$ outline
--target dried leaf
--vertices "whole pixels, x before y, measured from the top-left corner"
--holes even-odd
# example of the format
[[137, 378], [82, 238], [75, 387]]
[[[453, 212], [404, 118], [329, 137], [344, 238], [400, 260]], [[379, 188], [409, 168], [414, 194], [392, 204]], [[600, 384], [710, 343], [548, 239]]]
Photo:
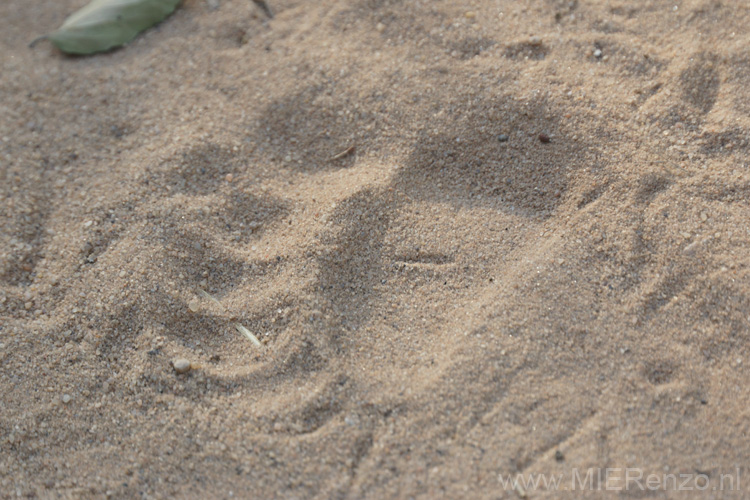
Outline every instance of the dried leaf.
[[48, 39], [63, 52], [71, 54], [90, 54], [109, 50], [129, 42], [139, 33], [163, 20], [173, 12], [181, 0], [93, 0], [91, 3], [69, 16], [60, 28], [39, 39]]

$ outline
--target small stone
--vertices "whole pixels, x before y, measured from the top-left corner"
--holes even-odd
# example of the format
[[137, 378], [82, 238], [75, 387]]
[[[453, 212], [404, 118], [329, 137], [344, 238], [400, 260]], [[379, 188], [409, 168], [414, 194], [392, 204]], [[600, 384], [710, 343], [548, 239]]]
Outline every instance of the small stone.
[[551, 142], [551, 140], [550, 136], [545, 133], [540, 133], [538, 136], [539, 141], [546, 144]]
[[505, 134], [501, 134], [497, 136], [497, 140], [502, 143], [507, 142], [508, 142], [509, 138], [509, 136]]
[[227, 173], [225, 177], [226, 182], [231, 183], [233, 180], [233, 174], [231, 173]]
[[543, 40], [538, 36], [531, 36], [528, 43], [532, 46], [537, 47], [541, 46], [543, 44]]
[[72, 397], [68, 394], [64, 394], [61, 399], [64, 404], [68, 404], [72, 399]]
[[180, 358], [173, 361], [173, 367], [177, 374], [183, 374], [189, 372], [191, 368], [191, 362], [184, 358]]
[[595, 49], [595, 50], [593, 53], [594, 57], [598, 59], [602, 57], [603, 53], [601, 49]]
[[564, 454], [559, 450], [558, 449], [555, 453], [555, 460], [559, 462], [565, 461], [564, 460]]
[[380, 33], [384, 32], [386, 28], [385, 24], [381, 23], [378, 23], [376, 26], [376, 30]]
[[188, 307], [190, 311], [194, 313], [198, 311], [200, 306], [200, 303], [198, 299], [194, 299], [189, 302]]

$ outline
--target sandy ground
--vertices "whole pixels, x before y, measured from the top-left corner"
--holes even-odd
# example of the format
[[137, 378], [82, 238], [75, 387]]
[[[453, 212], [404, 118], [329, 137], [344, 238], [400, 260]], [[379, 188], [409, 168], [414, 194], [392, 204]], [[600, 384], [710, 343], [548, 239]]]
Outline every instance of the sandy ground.
[[[45, 42], [28, 50], [29, 40], [58, 26], [83, 0], [3, 0], [0, 14], [0, 497], [99, 498], [554, 498], [571, 493], [504, 489], [500, 477], [518, 473], [563, 475], [562, 489], [589, 469], [634, 467], [644, 474], [700, 474], [710, 487], [697, 480], [679, 498], [738, 497], [749, 493], [721, 491], [721, 474], [733, 474], [750, 491], [750, 203], [750, 7], [742, 1], [446, 0], [271, 0], [272, 21], [250, 0], [187, 0], [172, 17], [122, 50], [87, 58], [66, 58]], [[671, 486], [643, 492], [632, 485], [623, 497], [674, 497]], [[616, 494], [595, 482], [574, 497]], [[258, 348], [233, 327], [237, 321], [263, 341]], [[188, 373], [177, 374], [172, 363], [182, 357], [191, 364]]]

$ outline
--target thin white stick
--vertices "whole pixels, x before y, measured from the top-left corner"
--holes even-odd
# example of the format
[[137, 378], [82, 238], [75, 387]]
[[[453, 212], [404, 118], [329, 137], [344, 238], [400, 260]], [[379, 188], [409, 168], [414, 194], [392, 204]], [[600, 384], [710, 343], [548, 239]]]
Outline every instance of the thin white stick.
[[[245, 327], [238, 322], [232, 322], [235, 329], [242, 334], [256, 345], [261, 348], [262, 344], [256, 336]], [[219, 306], [223, 311], [228, 312], [226, 308], [214, 297], [202, 289], [198, 289], [198, 293], [205, 298], [213, 302]]]
[[253, 342], [256, 346], [261, 347], [262, 345], [258, 338], [245, 327], [239, 323], [234, 323], [235, 328], [246, 337]]

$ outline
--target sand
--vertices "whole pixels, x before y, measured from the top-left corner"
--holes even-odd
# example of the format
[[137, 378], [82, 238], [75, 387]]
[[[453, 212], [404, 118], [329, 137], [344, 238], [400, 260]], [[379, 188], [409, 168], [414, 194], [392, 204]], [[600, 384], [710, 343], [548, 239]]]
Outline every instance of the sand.
[[[271, 0], [271, 20], [250, 0], [187, 0], [173, 16], [123, 49], [95, 57], [67, 58], [46, 43], [27, 49], [28, 41], [55, 28], [86, 0], [4, 0], [0, 13], [0, 497], [79, 498], [555, 498], [572, 493], [504, 487], [501, 478], [519, 473], [561, 475], [563, 490], [588, 470], [635, 468], [643, 473], [703, 475], [680, 499], [734, 496], [718, 483], [723, 474], [748, 475], [750, 409], [750, 159], [750, 8], [742, 1], [374, 0]], [[624, 496], [676, 497], [671, 486], [641, 491], [631, 484]], [[574, 495], [600, 498], [620, 483], [592, 483]], [[235, 328], [238, 323], [260, 340], [260, 348]]]

